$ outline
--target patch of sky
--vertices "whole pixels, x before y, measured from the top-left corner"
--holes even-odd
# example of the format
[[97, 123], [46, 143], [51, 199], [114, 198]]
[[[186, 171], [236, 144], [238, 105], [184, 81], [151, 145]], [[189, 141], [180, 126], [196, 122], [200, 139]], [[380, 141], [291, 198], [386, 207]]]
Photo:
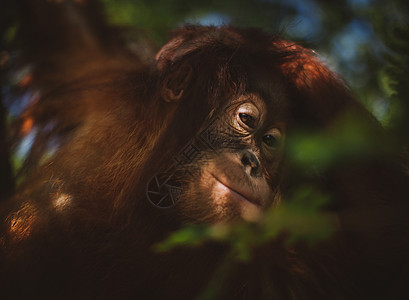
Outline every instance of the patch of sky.
[[7, 108], [10, 115], [14, 117], [14, 116], [18, 116], [32, 103], [33, 99], [35, 99], [38, 92], [33, 93], [33, 91], [29, 90], [24, 93], [16, 99], [13, 97], [13, 93], [10, 91], [10, 87], [7, 87], [3, 88], [2, 92], [4, 99], [4, 104]]
[[231, 19], [227, 16], [223, 14], [216, 13], [212, 13], [201, 17], [195, 17], [189, 18], [184, 22], [186, 23], [199, 24], [205, 26], [215, 26], [219, 27], [224, 25], [228, 25], [231, 21]]
[[273, 3], [279, 3], [284, 6], [286, 6], [293, 9], [297, 12], [295, 16], [284, 18], [283, 23], [285, 31], [290, 37], [307, 40], [313, 40], [314, 38], [319, 36], [323, 29], [321, 20], [322, 18], [322, 12], [319, 6], [315, 1], [305, 0], [306, 1], [292, 0], [283, 1], [277, 0], [264, 0]]
[[27, 154], [31, 148], [35, 139], [37, 132], [36, 128], [32, 128], [34, 129], [30, 131], [30, 133], [25, 136], [20, 143], [17, 148], [16, 154], [18, 158], [22, 158], [26, 157]]
[[[341, 58], [341, 59], [347, 63], [355, 63], [357, 58], [361, 52], [360, 51], [361, 48], [372, 40], [374, 36], [373, 30], [371, 26], [368, 22], [360, 20], [355, 19], [348, 24], [337, 37], [334, 38], [334, 50]], [[351, 66], [353, 69], [354, 67], [352, 64]]]

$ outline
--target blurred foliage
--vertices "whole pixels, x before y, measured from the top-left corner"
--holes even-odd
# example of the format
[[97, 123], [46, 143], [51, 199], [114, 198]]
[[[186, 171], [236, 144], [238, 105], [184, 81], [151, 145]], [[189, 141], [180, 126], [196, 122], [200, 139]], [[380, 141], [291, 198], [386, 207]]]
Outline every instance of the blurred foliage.
[[229, 224], [218, 224], [210, 226], [203, 225], [189, 226], [176, 232], [171, 235], [163, 242], [156, 246], [156, 251], [167, 251], [179, 246], [196, 246], [208, 241], [215, 241], [227, 243], [231, 246], [231, 255], [237, 259], [247, 261], [251, 258], [251, 250], [275, 238], [284, 233], [289, 233], [285, 240], [288, 245], [292, 245], [300, 240], [311, 244], [321, 239], [328, 238], [333, 231], [333, 221], [329, 215], [320, 213], [321, 207], [329, 202], [328, 196], [308, 185], [300, 187], [294, 193], [294, 197], [289, 201], [281, 204], [277, 207], [273, 207], [264, 214], [261, 219], [254, 223], [244, 222]]
[[365, 157], [368, 153], [393, 151], [392, 145], [384, 144], [378, 139], [375, 132], [357, 116], [342, 116], [335, 125], [328, 130], [314, 133], [308, 132], [299, 132], [292, 135], [286, 140], [287, 150], [289, 153], [289, 158], [294, 165], [299, 169], [307, 170], [313, 168], [322, 170], [329, 169], [332, 165], [355, 159], [360, 159]]
[[400, 10], [401, 16], [396, 22], [389, 26], [381, 28], [383, 33], [383, 39], [390, 50], [386, 55], [386, 59], [388, 62], [385, 72], [388, 79], [387, 86], [391, 92], [392, 110], [391, 125], [395, 134], [395, 138], [399, 140], [407, 147], [409, 147], [409, 136], [408, 132], [409, 126], [409, 87], [408, 83], [409, 73], [409, 20], [407, 17], [409, 14], [409, 5], [407, 2], [402, 5]]

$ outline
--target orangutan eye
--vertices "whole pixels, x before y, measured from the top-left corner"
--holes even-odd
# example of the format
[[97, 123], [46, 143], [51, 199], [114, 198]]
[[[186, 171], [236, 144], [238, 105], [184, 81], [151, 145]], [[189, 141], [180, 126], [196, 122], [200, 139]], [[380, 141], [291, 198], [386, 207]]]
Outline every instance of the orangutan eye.
[[267, 146], [272, 147], [277, 147], [279, 143], [279, 141], [272, 135], [266, 135], [264, 136], [263, 137], [263, 141]]
[[252, 129], [254, 129], [255, 125], [255, 119], [251, 115], [244, 113], [239, 113], [239, 117], [242, 122], [243, 123], [247, 126]]
[[266, 135], [264, 135], [262, 139], [264, 144], [270, 148], [276, 148], [279, 146], [282, 139], [282, 135], [279, 129], [275, 128], [273, 128], [269, 130]]
[[238, 108], [236, 113], [237, 117], [237, 122], [241, 128], [242, 128], [247, 131], [251, 131], [255, 129], [257, 126], [259, 122], [260, 116], [260, 114], [257, 108], [254, 104], [250, 103], [244, 103]]

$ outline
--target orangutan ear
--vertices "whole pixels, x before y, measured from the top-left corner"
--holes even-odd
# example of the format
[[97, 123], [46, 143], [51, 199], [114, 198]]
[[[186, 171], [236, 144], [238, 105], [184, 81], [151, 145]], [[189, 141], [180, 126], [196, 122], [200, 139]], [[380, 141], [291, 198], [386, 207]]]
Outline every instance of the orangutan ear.
[[193, 69], [190, 65], [186, 64], [179, 67], [170, 74], [163, 79], [162, 97], [166, 102], [170, 103], [179, 101], [182, 97], [186, 88], [189, 84], [192, 78], [193, 73]]

